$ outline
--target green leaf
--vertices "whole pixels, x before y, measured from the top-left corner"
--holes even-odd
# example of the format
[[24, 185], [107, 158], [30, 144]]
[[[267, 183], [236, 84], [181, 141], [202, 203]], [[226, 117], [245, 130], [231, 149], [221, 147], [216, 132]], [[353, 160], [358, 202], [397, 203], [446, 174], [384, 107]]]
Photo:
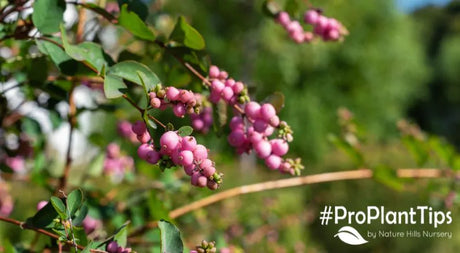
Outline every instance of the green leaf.
[[399, 191], [403, 189], [403, 185], [400, 180], [397, 176], [396, 170], [393, 169], [385, 165], [378, 165], [374, 170], [373, 176], [375, 180], [393, 189]]
[[73, 225], [76, 226], [80, 226], [85, 217], [87, 216], [88, 212], [89, 211], [87, 206], [85, 205], [83, 205], [80, 209], [77, 214], [73, 219]]
[[27, 219], [25, 223], [26, 226], [29, 226], [37, 228], [44, 228], [48, 227], [52, 224], [54, 223], [54, 219], [58, 216], [58, 214], [53, 206], [49, 201], [44, 207], [37, 212], [34, 216]]
[[126, 225], [125, 227], [125, 225], [121, 227], [114, 236], [114, 240], [116, 241], [118, 245], [122, 247], [126, 247], [127, 243], [128, 230]]
[[18, 252], [14, 247], [9, 240], [5, 239], [3, 242], [3, 251], [1, 252], [8, 253], [14, 253]]
[[[156, 74], [145, 65], [141, 63], [134, 61], [124, 61], [116, 64], [109, 68], [107, 72], [108, 76], [110, 74], [124, 79], [137, 84], [140, 85], [144, 82], [146, 90], [154, 89], [160, 82], [160, 81]], [[139, 70], [143, 75], [142, 81], [137, 72]]]
[[193, 128], [189, 126], [184, 126], [180, 127], [177, 131], [178, 135], [180, 135], [182, 137], [188, 136], [193, 132]]
[[284, 10], [289, 13], [290, 16], [296, 16], [299, 10], [299, 4], [297, 0], [289, 0], [287, 1], [286, 1]]
[[163, 220], [160, 220], [158, 224], [161, 234], [161, 252], [164, 253], [170, 253], [183, 252], [183, 243], [180, 236], [180, 232], [178, 228], [171, 223], [167, 221]]
[[176, 42], [169, 45], [175, 47], [175, 43], [179, 44], [178, 46], [184, 46], [196, 50], [201, 50], [205, 48], [205, 42], [202, 36], [196, 29], [191, 26], [186, 22], [184, 17], [180, 16], [178, 20], [173, 31], [170, 36], [169, 41]]
[[62, 219], [67, 219], [68, 217], [66, 210], [66, 208], [63, 202], [60, 198], [53, 196], [52, 196], [50, 200], [52, 205], [56, 211]]
[[76, 189], [69, 194], [66, 201], [68, 210], [71, 217], [72, 216], [75, 214], [75, 213], [81, 206], [83, 202], [83, 194], [81, 190], [80, 189]]
[[34, 2], [33, 7], [32, 20], [34, 24], [41, 33], [46, 34], [54, 33], [59, 31], [59, 25], [63, 19], [63, 14], [66, 8], [66, 4], [65, 1], [59, 0], [39, 0]]
[[63, 74], [70, 75], [74, 75], [77, 71], [79, 63], [71, 58], [70, 56], [66, 54], [64, 50], [55, 44], [51, 42], [40, 40], [36, 40], [37, 48], [43, 53], [50, 56], [51, 59], [56, 66]]
[[153, 33], [136, 13], [128, 10], [128, 8], [127, 4], [123, 4], [121, 7], [120, 15], [118, 21], [119, 25], [120, 25], [125, 28], [135, 36], [140, 38], [141, 39], [149, 41], [155, 41], [155, 36]]
[[110, 99], [115, 98], [121, 97], [123, 95], [127, 88], [126, 84], [123, 82], [122, 78], [119, 77], [114, 75], [108, 74], [105, 76], [104, 83], [104, 93], [106, 97]]
[[62, 40], [65, 51], [69, 56], [75, 60], [89, 64], [92, 68], [100, 73], [106, 66], [110, 66], [114, 63], [110, 56], [107, 55], [103, 50], [100, 45], [92, 42], [85, 42], [78, 45], [73, 45], [69, 43], [65, 29], [63, 25], [61, 25], [61, 32]]
[[150, 128], [156, 129], [157, 127], [156, 123], [151, 119], [149, 117], [148, 111], [146, 110], [145, 109], [143, 117], [145, 122], [147, 123]]
[[[144, 0], [119, 0], [117, 1], [120, 7], [121, 7], [126, 4], [127, 4], [128, 10], [133, 12], [137, 14], [143, 21], [145, 21], [148, 15], [148, 6], [142, 1]], [[150, 1], [145, 1], [146, 3]]]

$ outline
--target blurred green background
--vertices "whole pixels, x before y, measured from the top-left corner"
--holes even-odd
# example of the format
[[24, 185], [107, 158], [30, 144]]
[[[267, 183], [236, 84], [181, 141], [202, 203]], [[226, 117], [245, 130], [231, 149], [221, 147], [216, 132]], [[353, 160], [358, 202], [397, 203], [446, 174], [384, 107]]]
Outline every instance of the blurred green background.
[[[440, 136], [458, 148], [460, 144], [460, 107], [460, 1], [454, 1], [442, 6], [425, 6], [409, 11], [391, 1], [370, 0], [366, 1], [348, 0], [310, 1], [313, 6], [322, 8], [326, 16], [337, 18], [346, 26], [350, 34], [341, 43], [323, 42], [298, 45], [291, 41], [283, 29], [261, 12], [262, 0], [246, 1], [201, 0], [197, 1], [168, 0], [150, 3], [152, 13], [147, 20], [158, 27], [176, 19], [168, 14], [185, 15], [188, 20], [205, 38], [209, 55], [213, 63], [229, 72], [231, 76], [248, 84], [253, 98], [260, 101], [277, 91], [284, 93], [285, 104], [280, 116], [292, 126], [295, 138], [290, 148], [291, 154], [300, 156], [306, 165], [303, 175], [357, 168], [355, 163], [334, 146], [329, 140], [330, 134], [340, 135], [340, 128], [337, 118], [337, 110], [343, 106], [353, 113], [363, 143], [361, 148], [370, 169], [383, 164], [390, 168], [408, 168], [418, 166], [402, 144], [396, 123], [399, 119], [407, 118], [420, 125], [425, 132]], [[192, 247], [203, 239], [216, 240], [219, 247], [229, 247], [238, 252], [460, 252], [460, 228], [458, 202], [452, 208], [453, 224], [441, 226], [439, 230], [453, 232], [453, 239], [378, 238], [363, 246], [348, 246], [333, 236], [340, 227], [334, 225], [322, 226], [317, 218], [324, 205], [344, 205], [350, 210], [360, 211], [371, 205], [383, 206], [392, 210], [405, 210], [418, 205], [429, 205], [436, 209], [448, 211], [443, 199], [454, 189], [458, 191], [458, 181], [436, 179], [432, 180], [398, 180], [394, 186], [370, 180], [336, 182], [263, 192], [231, 198], [178, 218], [176, 222], [188, 247]], [[142, 174], [157, 179], [166, 186], [160, 190], [154, 189], [148, 180], [132, 179], [116, 187], [94, 176], [81, 185], [78, 177], [74, 177], [73, 185], [91, 189], [99, 188], [102, 195], [118, 187], [114, 201], [128, 202], [134, 208], [120, 212], [117, 206], [109, 205], [92, 215], [108, 219], [108, 228], [115, 227], [130, 218], [134, 227], [161, 217], [165, 212], [212, 194], [200, 189], [191, 188], [182, 172], [166, 171], [163, 175], [144, 162], [136, 161], [137, 170]], [[236, 157], [226, 143], [226, 138], [207, 135], [197, 137], [211, 149], [219, 170], [225, 174], [225, 183], [220, 191], [241, 185], [290, 177], [270, 171], [251, 156]], [[105, 137], [102, 147], [117, 136], [115, 127], [117, 118], [135, 119], [125, 106], [113, 114], [91, 114], [92, 119], [98, 119], [92, 130]], [[29, 207], [43, 199], [43, 195], [24, 196], [20, 193], [30, 191], [30, 184], [16, 183], [11, 194], [18, 200], [13, 216], [22, 219], [34, 213]], [[371, 224], [360, 229], [404, 231], [413, 227]], [[145, 58], [155, 56], [154, 51], [142, 60], [158, 71], [162, 80], [168, 80], [167, 74], [161, 72], [162, 66]], [[21, 233], [8, 225], [0, 224], [0, 232], [15, 231], [9, 237], [30, 237], [31, 233]], [[148, 252], [158, 246], [149, 244], [132, 245], [140, 252]], [[294, 16], [300, 19], [308, 3], [298, 1], [299, 7]], [[134, 154], [136, 146], [124, 141], [121, 145], [125, 151]], [[73, 175], [79, 175], [86, 169], [85, 164], [72, 170]], [[168, 111], [158, 117], [176, 122]], [[158, 236], [158, 231], [154, 230], [146, 237], [153, 238]], [[415, 228], [431, 230], [430, 225]], [[425, 166], [440, 166], [435, 161]], [[276, 0], [282, 7], [287, 1]]]

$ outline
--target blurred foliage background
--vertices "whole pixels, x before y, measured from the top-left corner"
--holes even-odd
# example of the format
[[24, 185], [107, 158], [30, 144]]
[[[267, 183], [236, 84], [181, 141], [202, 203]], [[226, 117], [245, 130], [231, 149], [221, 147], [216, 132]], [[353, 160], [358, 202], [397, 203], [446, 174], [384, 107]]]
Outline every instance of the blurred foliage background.
[[[342, 43], [318, 43], [297, 45], [287, 38], [285, 31], [271, 19], [264, 16], [261, 10], [263, 0], [201, 1], [166, 0], [149, 2], [151, 14], [146, 21], [160, 29], [171, 30], [177, 15], [183, 15], [205, 38], [210, 59], [236, 79], [242, 80], [249, 85], [253, 98], [261, 100], [278, 91], [284, 94], [286, 102], [280, 116], [293, 127], [295, 138], [290, 150], [301, 157], [306, 165], [305, 174], [355, 169], [357, 165], [330, 142], [330, 135], [340, 133], [336, 110], [344, 106], [353, 113], [363, 143], [361, 150], [367, 162], [363, 165], [372, 168], [384, 165], [390, 168], [418, 166], [400, 141], [400, 134], [396, 124], [400, 119], [407, 118], [420, 125], [423, 130], [459, 147], [460, 101], [460, 1], [453, 1], [445, 6], [426, 6], [409, 13], [402, 13], [393, 1], [370, 0], [366, 1], [348, 0], [311, 1], [312, 6], [323, 8], [325, 15], [337, 18], [346, 26], [350, 33]], [[372, 180], [327, 183], [265, 192], [232, 198], [188, 214], [175, 220], [189, 248], [203, 239], [216, 240], [219, 247], [227, 246], [239, 252], [460, 252], [460, 229], [458, 205], [452, 209], [454, 222], [450, 225], [441, 226], [440, 231], [453, 231], [453, 239], [416, 239], [380, 238], [360, 247], [347, 246], [333, 236], [340, 226], [321, 226], [318, 216], [324, 205], [344, 205], [350, 210], [363, 210], [369, 205], [381, 205], [393, 210], [405, 210], [416, 205], [429, 205], [442, 210], [448, 210], [444, 200], [453, 189], [458, 191], [458, 183], [451, 180], [399, 180], [396, 185], [377, 182]], [[88, 171], [88, 163], [75, 164], [72, 184], [87, 189], [99, 189], [100, 196], [89, 196], [90, 201], [111, 192], [113, 203], [89, 212], [95, 217], [110, 219], [107, 224], [109, 230], [120, 225], [127, 219], [131, 219], [133, 227], [161, 218], [170, 210], [214, 193], [190, 187], [181, 172], [167, 171], [161, 174], [146, 163], [136, 160], [137, 172], [162, 183], [159, 190], [147, 179], [132, 178], [116, 186], [98, 176], [100, 172]], [[270, 171], [251, 156], [238, 157], [233, 155], [224, 138], [205, 135], [197, 138], [212, 149], [214, 159], [225, 176], [224, 190], [235, 186], [287, 177]], [[138, 58], [157, 72], [162, 80], [168, 80], [170, 85], [196, 87], [196, 81], [176, 73], [187, 73], [180, 67], [166, 67], [156, 62], [157, 52], [127, 42], [128, 46], [105, 44], [106, 48], [117, 58]], [[117, 137], [116, 120], [120, 118], [137, 119], [126, 104], [111, 113], [94, 112], [84, 115], [94, 123], [82, 131], [85, 136], [100, 137], [93, 145], [101, 148]], [[14, 184], [12, 194], [17, 200], [14, 216], [21, 219], [35, 213], [30, 207], [44, 198], [40, 194], [24, 196], [33, 186], [19, 182]], [[132, 246], [140, 252], [148, 252], [157, 248], [158, 231], [153, 230], [146, 235], [148, 243]], [[0, 235], [13, 239], [18, 237], [34, 239], [31, 232], [23, 233], [8, 225], [0, 224]], [[360, 230], [395, 230], [394, 226], [372, 224]], [[127, 141], [121, 143], [124, 151], [134, 155], [136, 147]], [[299, 11], [292, 13], [300, 19], [308, 4], [299, 0]], [[187, 122], [174, 119], [169, 111], [159, 115], [164, 121]], [[397, 231], [404, 231], [415, 227], [398, 226]], [[83, 181], [85, 173], [97, 175]], [[97, 167], [97, 155], [89, 167]], [[430, 226], [421, 226], [416, 229], [432, 230]], [[440, 166], [435, 161], [424, 166]], [[103, 33], [96, 35], [96, 40], [102, 40]], [[171, 71], [182, 78], [171, 78]], [[289, 1], [276, 0], [282, 6]], [[129, 40], [122, 37], [121, 44]]]

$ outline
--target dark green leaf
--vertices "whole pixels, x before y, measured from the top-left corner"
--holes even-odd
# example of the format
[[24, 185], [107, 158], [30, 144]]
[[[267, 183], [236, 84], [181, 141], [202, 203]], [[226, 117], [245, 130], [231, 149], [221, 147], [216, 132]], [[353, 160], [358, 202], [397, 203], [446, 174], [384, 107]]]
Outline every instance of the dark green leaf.
[[393, 169], [384, 165], [380, 165], [375, 168], [374, 171], [373, 175], [376, 180], [377, 181], [395, 190], [402, 190], [403, 186], [403, 185], [400, 180], [397, 176], [396, 170]]
[[54, 196], [52, 196], [50, 200], [52, 205], [56, 211], [62, 219], [67, 219], [68, 217], [66, 210], [66, 208], [63, 201], [59, 198]]
[[299, 4], [297, 0], [289, 0], [287, 1], [286, 1], [284, 10], [289, 13], [290, 16], [296, 16], [299, 10]]
[[178, 20], [173, 31], [170, 36], [169, 40], [176, 43], [170, 43], [170, 46], [174, 47], [177, 42], [179, 46], [184, 46], [196, 50], [201, 50], [205, 48], [205, 42], [203, 38], [200, 33], [186, 22], [184, 17], [180, 16]]
[[[126, 4], [127, 4], [128, 8], [128, 10], [134, 12], [144, 21], [145, 21], [148, 15], [148, 6], [141, 0], [118, 0], [118, 3], [120, 7], [121, 7]], [[150, 1], [145, 1], [146, 3]]]
[[[156, 85], [160, 84], [160, 81], [156, 74], [145, 65], [141, 63], [133, 61], [123, 61], [125, 62], [120, 62], [114, 65], [108, 69], [107, 74], [114, 75], [142, 86], [142, 82], [144, 82], [146, 89], [150, 90], [156, 87]], [[137, 73], [137, 70], [143, 74], [142, 81]]]
[[58, 214], [53, 206], [49, 201], [44, 207], [37, 212], [34, 216], [27, 219], [25, 223], [26, 226], [29, 226], [37, 228], [45, 228], [51, 225], [52, 224], [54, 219], [57, 218]]
[[73, 233], [78, 244], [83, 246], [87, 245], [88, 241], [86, 233], [84, 229], [85, 228], [79, 227], [72, 227]]
[[172, 253], [183, 252], [183, 243], [181, 239], [180, 232], [177, 227], [172, 224], [169, 222], [164, 220], [160, 220], [158, 224], [159, 228], [161, 232], [161, 252], [164, 253]]
[[128, 10], [127, 4], [123, 4], [121, 7], [120, 15], [118, 20], [120, 25], [125, 28], [135, 36], [140, 37], [138, 38], [146, 40], [151, 41], [155, 41], [155, 36], [153, 33], [136, 13]]
[[43, 53], [49, 55], [51, 59], [59, 70], [64, 74], [69, 75], [73, 75], [77, 72], [79, 63], [71, 58], [70, 56], [66, 54], [64, 50], [55, 44], [51, 42], [46, 41], [36, 40], [37, 48]]
[[81, 190], [79, 189], [77, 189], [68, 194], [67, 201], [66, 199], [67, 206], [70, 216], [73, 216], [75, 213], [81, 206], [83, 202], [83, 194]]
[[63, 19], [63, 14], [65, 10], [66, 6], [65, 1], [59, 0], [39, 0], [34, 2], [33, 7], [32, 20], [34, 24], [41, 33], [46, 34], [54, 33], [59, 31], [59, 26]]
[[188, 136], [193, 132], [193, 128], [189, 126], [183, 126], [179, 128], [177, 132], [181, 137]]
[[123, 95], [127, 87], [126, 85], [120, 77], [114, 75], [108, 74], [105, 76], [104, 83], [104, 93], [106, 97], [110, 99], [113, 98], [117, 98]]
[[79, 210], [77, 213], [77, 214], [73, 220], [73, 225], [76, 226], [80, 226], [82, 222], [88, 213], [88, 207], [85, 205], [83, 205]]

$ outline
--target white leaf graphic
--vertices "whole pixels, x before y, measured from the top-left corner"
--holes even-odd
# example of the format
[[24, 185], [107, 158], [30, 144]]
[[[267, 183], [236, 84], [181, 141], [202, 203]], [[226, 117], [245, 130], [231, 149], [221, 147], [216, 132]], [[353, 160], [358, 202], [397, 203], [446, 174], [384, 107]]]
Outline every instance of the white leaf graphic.
[[344, 242], [351, 245], [359, 245], [364, 244], [368, 242], [363, 238], [357, 230], [350, 226], [345, 226], [341, 228], [340, 228], [338, 232], [334, 237], [338, 237]]

